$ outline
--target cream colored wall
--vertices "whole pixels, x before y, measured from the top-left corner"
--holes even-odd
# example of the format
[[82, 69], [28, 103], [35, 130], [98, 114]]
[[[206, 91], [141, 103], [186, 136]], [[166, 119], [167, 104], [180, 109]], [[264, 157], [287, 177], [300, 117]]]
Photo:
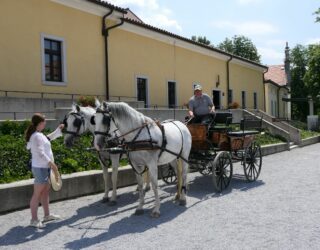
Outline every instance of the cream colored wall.
[[[0, 41], [0, 73], [1, 89], [8, 90], [37, 91], [68, 93], [97, 94], [105, 94], [105, 79], [104, 46], [103, 38], [101, 34], [101, 17], [90, 14], [61, 5], [52, 2], [48, 0], [22, 0], [18, 1], [6, 0], [0, 0], [0, 28], [1, 32]], [[41, 33], [63, 38], [66, 42], [67, 76], [68, 81], [66, 86], [47, 86], [42, 84], [41, 67]]]
[[264, 84], [265, 92], [265, 104], [266, 104], [265, 108], [265, 112], [270, 115], [271, 115], [270, 104], [269, 106], [270, 101], [269, 94], [269, 88], [270, 84], [266, 83]]
[[[274, 84], [267, 83], [265, 84], [266, 94], [266, 100], [267, 106], [266, 113], [273, 116], [282, 118], [286, 118], [290, 117], [289, 113], [290, 109], [290, 106], [288, 102], [286, 102], [282, 101], [282, 97], [286, 95], [289, 97], [288, 90], [284, 88], [278, 88], [280, 87], [274, 85]], [[272, 105], [274, 105], [273, 112], [272, 114]], [[278, 94], [279, 96], [279, 101], [278, 98]], [[279, 113], [278, 111], [279, 108]]]
[[[0, 0], [0, 29], [2, 33], [0, 37], [0, 71], [1, 89], [8, 90], [38, 91], [49, 92], [93, 94], [105, 94], [105, 77], [104, 40], [101, 34], [101, 17], [45, 0], [34, 0], [22, 1]], [[166, 106], [168, 102], [167, 97], [167, 81], [177, 81], [177, 97], [178, 105], [182, 105], [188, 101], [193, 92], [192, 87], [193, 83], [201, 83], [205, 92], [212, 96], [212, 90], [221, 90], [222, 106], [227, 108], [226, 61], [214, 58], [170, 44], [164, 43], [116, 28], [111, 30], [109, 34], [109, 78], [110, 96], [136, 96], [136, 77], [147, 77], [149, 84], [149, 104]], [[43, 85], [41, 77], [41, 33], [65, 39], [66, 46], [67, 78], [67, 86], [51, 86]], [[241, 90], [247, 90], [247, 107], [253, 107], [253, 92], [256, 91], [258, 95], [258, 107], [263, 110], [262, 73], [248, 68], [230, 63], [230, 88], [233, 89], [234, 99], [241, 103]], [[220, 75], [220, 85], [216, 87], [217, 75]]]
[[254, 105], [254, 101], [253, 94], [255, 92], [257, 93], [258, 109], [264, 110], [264, 87], [262, 77], [262, 72], [242, 66], [231, 62], [230, 65], [230, 86], [229, 88], [233, 90], [233, 101], [238, 102], [241, 108], [242, 102], [241, 91], [246, 91], [246, 109], [253, 109]]
[[152, 105], [156, 104], [165, 106], [168, 104], [167, 95], [167, 81], [172, 80], [177, 81], [177, 101], [180, 106], [187, 102], [193, 93], [192, 84], [199, 82], [203, 87], [203, 92], [207, 92], [211, 96], [216, 83], [217, 75], [220, 74], [220, 84], [219, 89], [225, 92], [226, 86], [226, 62], [221, 60], [216, 59], [178, 47], [172, 44], [167, 44], [148, 38], [143, 37], [120, 29], [110, 31], [109, 48], [110, 95], [114, 96], [123, 95], [131, 96], [136, 94], [136, 85], [135, 78], [138, 76], [147, 77], [149, 84], [149, 104]]
[[282, 118], [289, 118], [289, 112], [288, 112], [290, 109], [289, 102], [286, 102], [282, 101], [282, 97], [287, 96], [285, 97], [289, 98], [289, 94], [287, 89], [283, 88], [280, 88], [279, 93], [279, 117]]

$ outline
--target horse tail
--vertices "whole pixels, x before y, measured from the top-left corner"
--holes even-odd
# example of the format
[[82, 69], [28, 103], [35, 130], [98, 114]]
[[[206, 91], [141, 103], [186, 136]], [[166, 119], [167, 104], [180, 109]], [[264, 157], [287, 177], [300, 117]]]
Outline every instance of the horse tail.
[[179, 200], [181, 196], [182, 186], [182, 159], [180, 158], [178, 159], [177, 160], [177, 197]]

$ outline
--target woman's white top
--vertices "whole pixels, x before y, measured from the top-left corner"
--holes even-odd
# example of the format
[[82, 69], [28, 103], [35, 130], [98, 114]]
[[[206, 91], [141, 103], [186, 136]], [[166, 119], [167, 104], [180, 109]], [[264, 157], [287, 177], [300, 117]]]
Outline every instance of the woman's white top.
[[[32, 157], [32, 167], [39, 168], [49, 168], [49, 161], [54, 162], [54, 159], [50, 141], [62, 136], [62, 133], [60, 128], [58, 127], [57, 129], [46, 137], [43, 133], [37, 131], [32, 134], [28, 143], [27, 144], [27, 149], [31, 151]], [[48, 137], [50, 140], [49, 142]]]

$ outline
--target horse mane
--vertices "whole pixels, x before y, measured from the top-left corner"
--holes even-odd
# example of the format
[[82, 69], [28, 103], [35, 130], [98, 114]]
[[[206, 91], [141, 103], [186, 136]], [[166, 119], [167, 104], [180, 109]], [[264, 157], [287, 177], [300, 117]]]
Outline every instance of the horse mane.
[[92, 107], [89, 106], [85, 107], [80, 106], [80, 111], [85, 117], [86, 118], [90, 117], [89, 118], [89, 120], [91, 116], [95, 114], [96, 110]]
[[145, 122], [150, 122], [153, 120], [152, 119], [144, 115], [140, 112], [131, 107], [126, 103], [122, 102], [110, 102], [112, 103], [108, 103], [108, 107], [109, 111], [113, 114], [113, 116], [118, 118], [119, 120], [124, 121], [127, 123], [131, 123], [132, 126], [139, 126], [143, 124]]

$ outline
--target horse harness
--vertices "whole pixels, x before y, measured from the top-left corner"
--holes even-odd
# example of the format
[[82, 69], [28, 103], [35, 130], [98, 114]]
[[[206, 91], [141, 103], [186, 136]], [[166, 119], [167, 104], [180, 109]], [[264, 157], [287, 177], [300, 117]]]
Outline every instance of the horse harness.
[[75, 120], [74, 118], [73, 125], [77, 128], [77, 132], [65, 130], [64, 133], [73, 135], [74, 136], [80, 136], [79, 132], [80, 132], [81, 125], [85, 125], [85, 120], [83, 116], [79, 113], [75, 112], [72, 112], [70, 113], [64, 117], [63, 122], [63, 123], [67, 129], [67, 120], [69, 115], [70, 115], [74, 116]]
[[[116, 138], [119, 142], [119, 138], [123, 137], [136, 131], [138, 131], [132, 141], [128, 142], [123, 139], [121, 144], [120, 142], [117, 147], [113, 148], [106, 149], [111, 153], [118, 153], [122, 152], [127, 153], [129, 162], [130, 162], [129, 152], [145, 150], [160, 150], [158, 157], [160, 158], [164, 151], [174, 155], [179, 159], [180, 158], [186, 162], [189, 161], [182, 156], [183, 148], [183, 136], [182, 132], [178, 126], [177, 126], [173, 120], [167, 120], [161, 123], [159, 121], [145, 122], [141, 126], [131, 130], [119, 136], [115, 135]], [[173, 123], [178, 129], [181, 135], [182, 145], [179, 153], [178, 154], [166, 148], [167, 142], [165, 131], [163, 124], [169, 122]], [[97, 113], [103, 113], [103, 124], [109, 128], [106, 132], [96, 131], [93, 133], [109, 137], [111, 137], [109, 131], [111, 120], [117, 125], [112, 115], [109, 111], [98, 109]], [[153, 140], [150, 132], [149, 125], [154, 123], [158, 126], [160, 130], [162, 135], [162, 139], [161, 146], [157, 145], [157, 141]], [[145, 140], [138, 140], [139, 136], [143, 130], [143, 129], [147, 129], [149, 139]], [[107, 139], [107, 142], [116, 140], [113, 138], [111, 139]], [[141, 173], [140, 174], [146, 171], [146, 169]]]

